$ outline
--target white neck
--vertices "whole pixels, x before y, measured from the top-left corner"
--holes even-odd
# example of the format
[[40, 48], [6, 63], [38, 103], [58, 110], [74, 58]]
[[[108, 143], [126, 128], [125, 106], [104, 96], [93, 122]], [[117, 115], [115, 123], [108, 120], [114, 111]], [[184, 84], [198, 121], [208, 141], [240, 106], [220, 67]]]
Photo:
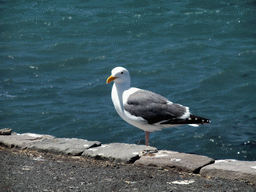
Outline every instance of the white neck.
[[112, 100], [116, 110], [119, 114], [121, 116], [120, 112], [121, 114], [123, 110], [123, 95], [124, 91], [128, 90], [130, 87], [130, 82], [126, 83], [114, 83], [113, 85], [111, 97], [112, 97]]
[[129, 89], [130, 87], [130, 81], [126, 81], [126, 82], [119, 83], [121, 82], [115, 83], [115, 81], [113, 86], [117, 86], [116, 87], [119, 92], [122, 92]]

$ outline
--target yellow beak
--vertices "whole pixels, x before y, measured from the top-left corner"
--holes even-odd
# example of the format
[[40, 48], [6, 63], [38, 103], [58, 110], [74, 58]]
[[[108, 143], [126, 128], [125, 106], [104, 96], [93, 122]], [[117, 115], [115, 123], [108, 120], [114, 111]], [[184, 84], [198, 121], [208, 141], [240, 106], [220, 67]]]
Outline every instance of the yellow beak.
[[110, 76], [110, 78], [109, 76], [106, 82], [107, 84], [115, 80], [117, 77]]

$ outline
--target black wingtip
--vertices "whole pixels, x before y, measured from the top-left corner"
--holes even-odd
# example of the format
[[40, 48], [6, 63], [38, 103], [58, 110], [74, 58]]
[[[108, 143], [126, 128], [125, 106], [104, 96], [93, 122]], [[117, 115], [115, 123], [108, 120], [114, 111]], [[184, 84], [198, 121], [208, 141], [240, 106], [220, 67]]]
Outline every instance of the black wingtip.
[[191, 115], [186, 119], [180, 119], [176, 118], [174, 119], [170, 119], [161, 123], [162, 124], [184, 124], [182, 125], [189, 124], [195, 124], [200, 125], [207, 124], [211, 123], [211, 120], [197, 116], [193, 115]]
[[211, 123], [211, 120], [201, 117], [193, 115], [189, 115], [191, 116], [187, 119], [191, 122], [191, 124], [195, 123], [193, 124], [207, 124]]

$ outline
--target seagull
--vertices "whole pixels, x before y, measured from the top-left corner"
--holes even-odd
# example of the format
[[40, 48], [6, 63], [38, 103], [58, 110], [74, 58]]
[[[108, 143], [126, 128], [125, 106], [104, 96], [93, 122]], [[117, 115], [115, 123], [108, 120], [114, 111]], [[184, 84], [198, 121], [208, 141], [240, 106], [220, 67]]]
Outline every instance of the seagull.
[[153, 92], [133, 87], [130, 87], [130, 78], [129, 71], [122, 67], [115, 67], [112, 71], [106, 82], [107, 84], [114, 81], [112, 89], [111, 96], [115, 109], [121, 118], [130, 124], [136, 127], [145, 131], [145, 143], [147, 147], [149, 144], [149, 136], [150, 132], [159, 131], [165, 128], [177, 127], [183, 125], [197, 126], [210, 123], [209, 119], [204, 118], [190, 114], [189, 107], [184, 106], [180, 104], [174, 103], [170, 101], [166, 98], [160, 95]]

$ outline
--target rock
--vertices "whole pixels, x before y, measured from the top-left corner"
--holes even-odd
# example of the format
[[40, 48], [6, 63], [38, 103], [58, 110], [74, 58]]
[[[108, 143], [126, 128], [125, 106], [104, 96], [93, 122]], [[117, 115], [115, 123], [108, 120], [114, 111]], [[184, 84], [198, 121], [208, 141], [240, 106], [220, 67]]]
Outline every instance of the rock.
[[194, 173], [199, 173], [200, 169], [206, 165], [213, 163], [214, 163], [214, 159], [204, 156], [196, 155], [192, 154], [188, 154], [170, 151], [163, 150], [159, 150], [158, 153], [142, 156], [140, 159], [135, 162], [135, 165], [144, 166], [150, 166], [165, 167], [169, 167], [179, 171]]
[[0, 135], [11, 135], [12, 131], [12, 129], [8, 128], [2, 128], [4, 129], [0, 129]]
[[32, 149], [47, 152], [64, 154], [69, 155], [77, 156], [81, 155], [84, 151], [85, 150], [94, 147], [100, 146], [101, 144], [100, 142], [96, 141], [89, 141], [81, 139], [73, 138], [53, 138], [55, 139], [50, 139], [44, 140], [37, 142], [33, 143], [30, 147]]
[[1, 144], [8, 147], [12, 147], [19, 148], [23, 149], [28, 148], [34, 143], [44, 139], [54, 138], [53, 136], [49, 135], [42, 135], [31, 133], [21, 134], [13, 133], [12, 135], [6, 136], [0, 135], [0, 144]]
[[228, 179], [242, 180], [248, 182], [255, 184], [256, 184], [256, 161], [247, 161], [229, 160], [216, 160], [215, 163], [202, 168], [200, 172], [201, 176], [212, 177], [216, 177]]
[[109, 144], [105, 144], [98, 147], [85, 150], [82, 156], [92, 157], [93, 158], [100, 159], [104, 159], [112, 161], [124, 162], [127, 163], [132, 163], [138, 159], [139, 159], [142, 154], [146, 152], [147, 154], [150, 153], [157, 152], [156, 148], [143, 145], [128, 144], [122, 143], [113, 143]]
[[74, 155], [74, 156], [82, 154], [84, 150], [93, 147], [100, 146], [101, 144], [100, 142], [96, 141], [87, 141], [87, 140], [72, 138], [74, 139], [64, 138], [55, 138], [54, 136], [48, 135], [43, 135], [31, 133], [17, 134], [13, 133], [15, 134], [13, 134], [9, 136], [1, 136], [0, 134], [0, 144], [10, 147], [20, 148], [23, 149], [28, 149], [41, 151], [53, 153], [58, 153], [70, 155]]

